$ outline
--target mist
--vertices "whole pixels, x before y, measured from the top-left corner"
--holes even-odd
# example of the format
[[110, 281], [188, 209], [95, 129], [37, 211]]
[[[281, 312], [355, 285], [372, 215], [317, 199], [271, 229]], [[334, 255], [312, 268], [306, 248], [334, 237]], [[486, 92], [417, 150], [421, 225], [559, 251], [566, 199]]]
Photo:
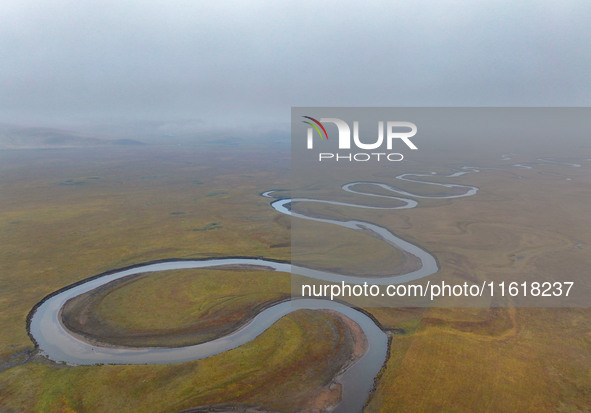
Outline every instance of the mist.
[[373, 2], [369, 5], [353, 2], [174, 1], [123, 1], [81, 2], [70, 0], [40, 2], [29, 0], [0, 3], [0, 97], [0, 123], [78, 128], [124, 134], [145, 130], [170, 135], [209, 130], [249, 130], [255, 134], [289, 129], [291, 106], [588, 106], [591, 102], [591, 3], [576, 1], [479, 1]]

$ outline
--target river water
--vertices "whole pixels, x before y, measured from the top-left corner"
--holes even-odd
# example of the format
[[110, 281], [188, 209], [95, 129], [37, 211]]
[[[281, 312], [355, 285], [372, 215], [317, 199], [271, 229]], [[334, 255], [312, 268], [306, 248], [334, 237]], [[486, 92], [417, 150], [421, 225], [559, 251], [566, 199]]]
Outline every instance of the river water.
[[[394, 284], [419, 279], [433, 274], [439, 270], [435, 258], [425, 250], [398, 237], [387, 229], [368, 222], [333, 220], [304, 215], [291, 211], [291, 203], [311, 202], [344, 205], [359, 208], [382, 209], [405, 209], [417, 207], [417, 200], [354, 190], [356, 185], [374, 185], [399, 195], [421, 198], [456, 198], [474, 195], [478, 189], [472, 186], [427, 182], [416, 178], [434, 176], [419, 174], [400, 174], [397, 179], [439, 186], [450, 189], [460, 190], [461, 194], [443, 196], [424, 196], [413, 194], [395, 187], [375, 182], [357, 182], [344, 185], [342, 190], [368, 196], [390, 198], [401, 201], [404, 205], [393, 207], [376, 207], [333, 201], [301, 198], [276, 200], [270, 204], [277, 211], [298, 218], [333, 224], [357, 231], [370, 230], [387, 243], [416, 257], [420, 263], [419, 268], [408, 273], [376, 278], [351, 276], [311, 269], [282, 262], [252, 258], [229, 258], [194, 260], [165, 260], [109, 272], [65, 288], [43, 300], [34, 310], [30, 318], [29, 331], [43, 355], [54, 361], [74, 365], [113, 364], [155, 364], [183, 362], [209, 357], [240, 346], [254, 339], [283, 316], [299, 309], [328, 310], [338, 311], [358, 324], [367, 337], [368, 351], [337, 378], [343, 387], [343, 397], [334, 412], [357, 412], [361, 411], [373, 387], [373, 381], [385, 361], [387, 354], [387, 336], [372, 319], [362, 312], [337, 302], [323, 299], [298, 299], [276, 304], [260, 312], [248, 323], [233, 333], [205, 343], [185, 347], [163, 348], [136, 348], [93, 345], [78, 338], [68, 331], [61, 321], [60, 310], [68, 300], [115, 280], [132, 275], [178, 269], [203, 268], [231, 265], [251, 265], [268, 267], [272, 271], [302, 275], [319, 280], [352, 283]], [[471, 168], [444, 177], [454, 177], [478, 170]], [[268, 191], [261, 195], [271, 198], [273, 191]]]

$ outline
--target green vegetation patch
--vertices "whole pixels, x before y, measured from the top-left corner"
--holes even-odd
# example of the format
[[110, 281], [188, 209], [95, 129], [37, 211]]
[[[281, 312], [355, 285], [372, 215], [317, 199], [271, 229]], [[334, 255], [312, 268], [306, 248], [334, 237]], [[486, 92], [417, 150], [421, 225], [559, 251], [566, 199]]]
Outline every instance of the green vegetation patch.
[[63, 323], [71, 330], [91, 340], [129, 346], [181, 346], [203, 342], [222, 336], [238, 328], [271, 303], [288, 298], [290, 294], [289, 275], [272, 271], [254, 271], [246, 269], [224, 270], [202, 269], [185, 269], [146, 274], [116, 281], [68, 301], [62, 312]]

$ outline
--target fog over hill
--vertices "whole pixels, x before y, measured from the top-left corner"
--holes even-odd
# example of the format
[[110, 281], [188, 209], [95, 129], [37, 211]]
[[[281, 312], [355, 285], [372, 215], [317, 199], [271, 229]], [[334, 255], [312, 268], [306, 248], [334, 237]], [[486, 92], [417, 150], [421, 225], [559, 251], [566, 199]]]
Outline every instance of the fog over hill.
[[32, 149], [67, 148], [118, 145], [142, 145], [146, 144], [138, 140], [125, 138], [119, 139], [107, 138], [92, 134], [52, 128], [42, 127], [24, 127], [2, 124], [0, 127], [0, 149]]

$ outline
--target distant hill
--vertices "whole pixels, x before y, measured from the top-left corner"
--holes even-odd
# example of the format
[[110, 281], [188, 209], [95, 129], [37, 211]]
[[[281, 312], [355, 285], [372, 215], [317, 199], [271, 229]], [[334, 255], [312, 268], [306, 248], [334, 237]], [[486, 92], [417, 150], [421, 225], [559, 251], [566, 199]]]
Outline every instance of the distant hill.
[[109, 139], [71, 131], [51, 128], [39, 127], [23, 127], [8, 125], [0, 125], [0, 149], [34, 149], [57, 148], [70, 148], [100, 146], [123, 145], [127, 146], [134, 145], [144, 145], [144, 143], [133, 139]]
[[119, 145], [128, 145], [126, 146], [133, 145], [145, 145], [145, 143], [132, 139], [117, 139], [109, 141], [110, 144]]

